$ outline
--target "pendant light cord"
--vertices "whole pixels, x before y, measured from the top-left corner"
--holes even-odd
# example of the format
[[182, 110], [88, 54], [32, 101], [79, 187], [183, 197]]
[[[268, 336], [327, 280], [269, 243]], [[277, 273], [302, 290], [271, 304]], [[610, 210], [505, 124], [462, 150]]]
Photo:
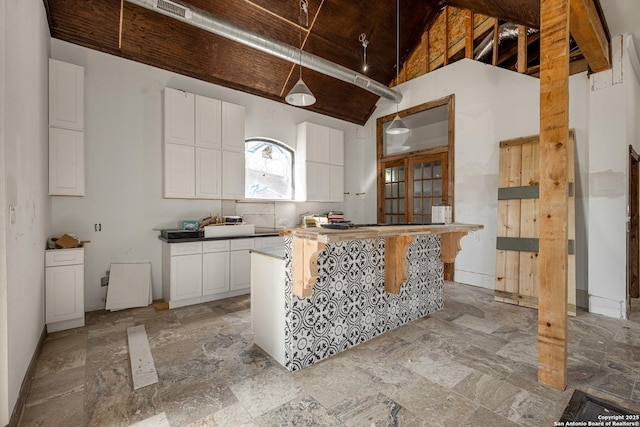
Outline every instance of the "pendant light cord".
[[[400, 15], [400, 6], [399, 4], [400, 0], [397, 0], [397, 8], [396, 37], [396, 87], [399, 83], [399, 35]], [[396, 104], [397, 116], [399, 113], [399, 104], [396, 99]]]

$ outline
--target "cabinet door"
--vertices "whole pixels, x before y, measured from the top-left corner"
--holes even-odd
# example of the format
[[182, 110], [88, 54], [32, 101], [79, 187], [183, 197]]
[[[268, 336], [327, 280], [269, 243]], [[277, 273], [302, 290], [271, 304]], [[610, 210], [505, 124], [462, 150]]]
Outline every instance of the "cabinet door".
[[66, 63], [53, 59], [49, 59], [49, 126], [81, 131], [84, 131], [84, 67]]
[[55, 128], [49, 128], [49, 195], [85, 196], [84, 163], [84, 132]]
[[344, 199], [344, 175], [343, 166], [331, 165], [330, 168], [330, 200], [333, 202], [342, 202]]
[[84, 317], [84, 266], [80, 264], [46, 268], [45, 272], [46, 288], [45, 292], [46, 304], [46, 323], [52, 323], [71, 320]]
[[230, 251], [230, 290], [249, 289], [251, 282], [251, 256], [249, 250], [243, 250], [239, 251]]
[[324, 126], [308, 123], [307, 130], [307, 161], [310, 161], [322, 163], [330, 163], [330, 146], [329, 142], [330, 136], [330, 128]]
[[340, 130], [334, 129], [329, 129], [329, 141], [330, 163], [334, 165], [344, 166], [344, 132]]
[[202, 281], [202, 295], [209, 295], [222, 292], [228, 292], [229, 290], [230, 277], [229, 272], [229, 252], [219, 252], [215, 253], [207, 253], [203, 254]]
[[176, 144], [164, 144], [164, 198], [193, 198], [195, 194], [195, 154], [194, 147], [190, 147]]
[[243, 199], [245, 190], [245, 157], [244, 153], [226, 151], [222, 151], [222, 199]]
[[194, 145], [194, 119], [195, 115], [194, 108], [194, 94], [169, 88], [164, 88], [164, 142], [188, 145]]
[[199, 95], [195, 95], [195, 142], [196, 146], [217, 149], [221, 149], [221, 101]]
[[307, 191], [307, 195], [306, 200], [313, 201], [329, 201], [331, 196], [330, 185], [330, 176], [331, 172], [330, 165], [321, 163], [307, 162], [306, 165], [306, 171], [307, 175], [306, 179]]
[[221, 150], [196, 147], [195, 168], [195, 174], [196, 178], [195, 185], [195, 197], [203, 199], [221, 199]]
[[225, 102], [222, 102], [222, 113], [222, 149], [244, 153], [245, 149], [245, 107]]
[[180, 300], [202, 296], [202, 254], [195, 254], [193, 255], [187, 255], [171, 257], [170, 280], [170, 288], [171, 300]]

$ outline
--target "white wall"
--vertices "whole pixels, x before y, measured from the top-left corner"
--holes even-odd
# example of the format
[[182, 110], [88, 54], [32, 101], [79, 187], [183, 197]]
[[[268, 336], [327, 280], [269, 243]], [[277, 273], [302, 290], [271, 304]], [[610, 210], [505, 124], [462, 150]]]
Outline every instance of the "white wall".
[[6, 265], [6, 222], [5, 183], [4, 151], [5, 139], [5, 66], [5, 46], [7, 37], [6, 30], [6, 2], [0, 2], [0, 425], [7, 425], [9, 421], [11, 410], [9, 406], [8, 359], [8, 289]]
[[[6, 337], [0, 326], [1, 349], [7, 349], [6, 365], [4, 356], [0, 356], [0, 405], [0, 424], [6, 424], [6, 417], [14, 408], [23, 379], [44, 328], [44, 251], [50, 225], [50, 204], [48, 196], [48, 129], [48, 64], [49, 36], [45, 12], [42, 2], [9, 0], [2, 3], [3, 10], [2, 25], [4, 48], [4, 71], [1, 81], [5, 88], [0, 98], [4, 120], [2, 132], [3, 157], [2, 184], [0, 191], [4, 234], [0, 231], [1, 256], [6, 263], [6, 312], [2, 296], [4, 263], [0, 262], [0, 318], [6, 316]], [[6, 214], [10, 206], [15, 207], [15, 222]]]
[[[154, 227], [176, 227], [182, 219], [200, 219], [212, 213], [235, 214], [235, 202], [162, 199], [161, 89], [168, 86], [246, 106], [246, 137], [264, 136], [280, 140], [295, 148], [296, 124], [305, 120], [343, 130], [347, 148], [355, 137], [357, 126], [304, 110], [175, 74], [155, 68], [77, 46], [54, 39], [51, 44], [53, 58], [85, 67], [86, 173], [86, 197], [52, 197], [52, 236], [72, 231], [82, 240], [90, 240], [85, 249], [85, 309], [89, 311], [103, 308], [106, 289], [100, 286], [100, 280], [112, 262], [152, 262], [153, 298], [161, 298], [161, 245]], [[307, 211], [322, 213], [341, 204], [276, 203], [277, 225], [295, 226], [298, 214]], [[102, 232], [94, 232], [95, 223], [102, 224]]]
[[576, 303], [579, 307], [588, 308], [588, 267], [589, 263], [588, 238], [589, 192], [589, 146], [588, 133], [589, 80], [586, 72], [570, 76], [569, 89], [570, 93], [569, 112], [570, 127], [575, 130], [574, 164], [575, 170], [575, 224], [576, 246]]
[[[462, 241], [462, 250], [456, 260], [455, 279], [460, 282], [490, 288], [494, 287], [495, 269], [499, 141], [539, 133], [539, 84], [537, 79], [470, 60], [463, 60], [397, 86], [404, 96], [400, 109], [404, 109], [454, 94], [455, 99], [455, 217], [457, 222], [482, 224], [484, 229], [464, 237]], [[382, 101], [366, 126], [375, 128], [376, 118], [392, 113], [395, 108], [394, 103]], [[368, 149], [364, 156], [366, 163], [365, 168], [375, 173], [375, 132], [367, 143]], [[375, 196], [367, 201], [366, 211], [375, 212]], [[375, 178], [369, 184], [367, 192], [375, 193]]]
[[[628, 175], [629, 144], [638, 149], [638, 100], [639, 94], [638, 81], [631, 69], [628, 56], [621, 47], [621, 37], [612, 41], [614, 69], [593, 75], [589, 98], [589, 198], [589, 216], [588, 220], [589, 238], [589, 311], [621, 319], [627, 317], [627, 244], [626, 221], [628, 198]], [[631, 36], [625, 36], [627, 43]]]
[[[499, 141], [539, 133], [539, 80], [534, 78], [469, 60], [463, 60], [400, 85], [398, 89], [405, 95], [399, 108], [404, 109], [452, 94], [455, 96], [455, 217], [458, 222], [483, 224], [484, 230], [470, 234], [462, 240], [462, 250], [456, 260], [455, 280], [460, 282], [493, 289], [495, 281], [495, 268], [499, 150]], [[587, 307], [588, 271], [587, 229], [588, 207], [588, 134], [587, 130], [589, 86], [586, 72], [570, 78], [570, 126], [576, 130], [576, 205], [577, 273], [578, 304]], [[365, 158], [364, 170], [373, 171], [365, 176], [367, 193], [375, 193], [375, 132], [371, 131], [361, 155]], [[374, 130], [376, 118], [392, 113], [396, 105], [382, 101], [365, 127]], [[375, 196], [364, 201], [363, 211], [375, 212]]]

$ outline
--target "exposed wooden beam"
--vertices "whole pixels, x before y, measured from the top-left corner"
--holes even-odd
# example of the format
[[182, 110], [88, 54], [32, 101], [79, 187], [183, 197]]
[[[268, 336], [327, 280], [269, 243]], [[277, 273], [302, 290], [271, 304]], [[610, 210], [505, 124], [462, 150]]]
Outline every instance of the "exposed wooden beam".
[[571, 34], [580, 48], [592, 71], [597, 72], [611, 68], [609, 41], [605, 30], [593, 0], [570, 0], [570, 24]]
[[447, 6], [446, 8], [445, 6], [445, 11], [444, 36], [445, 39], [443, 57], [443, 64], [444, 66], [448, 65], [449, 61], [449, 6]]
[[539, 297], [538, 320], [538, 381], [564, 391], [567, 383], [567, 346], [568, 220], [568, 178], [567, 145], [569, 138], [569, 74], [570, 0], [545, 0], [540, 2], [540, 23], [541, 31], [540, 46], [541, 60], [540, 83], [540, 186], [539, 209]]
[[527, 39], [527, 28], [522, 25], [518, 25], [518, 41], [517, 64], [517, 73], [526, 73], [528, 64], [527, 55], [528, 44]]
[[426, 31], [422, 34], [421, 41], [421, 46], [422, 52], [423, 62], [422, 66], [424, 70], [424, 71], [423, 75], [429, 72], [429, 59], [428, 61], [429, 53], [429, 33], [430, 32]]
[[466, 16], [465, 47], [465, 58], [472, 59], [473, 57], [474, 30], [474, 15], [472, 10], [466, 10]]
[[498, 56], [499, 32], [499, 28], [500, 24], [498, 19], [496, 19], [495, 22], [494, 26], [493, 39], [493, 48], [492, 65], [496, 66], [497, 64], [498, 66]]

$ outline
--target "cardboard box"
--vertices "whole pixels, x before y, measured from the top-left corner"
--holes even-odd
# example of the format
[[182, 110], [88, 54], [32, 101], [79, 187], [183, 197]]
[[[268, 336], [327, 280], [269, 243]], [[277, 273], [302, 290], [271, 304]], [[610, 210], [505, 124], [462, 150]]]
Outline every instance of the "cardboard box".
[[75, 248], [80, 246], [80, 242], [78, 239], [73, 236], [68, 234], [64, 234], [64, 235], [57, 239], [55, 242], [56, 247], [59, 248], [66, 249], [71, 248]]

